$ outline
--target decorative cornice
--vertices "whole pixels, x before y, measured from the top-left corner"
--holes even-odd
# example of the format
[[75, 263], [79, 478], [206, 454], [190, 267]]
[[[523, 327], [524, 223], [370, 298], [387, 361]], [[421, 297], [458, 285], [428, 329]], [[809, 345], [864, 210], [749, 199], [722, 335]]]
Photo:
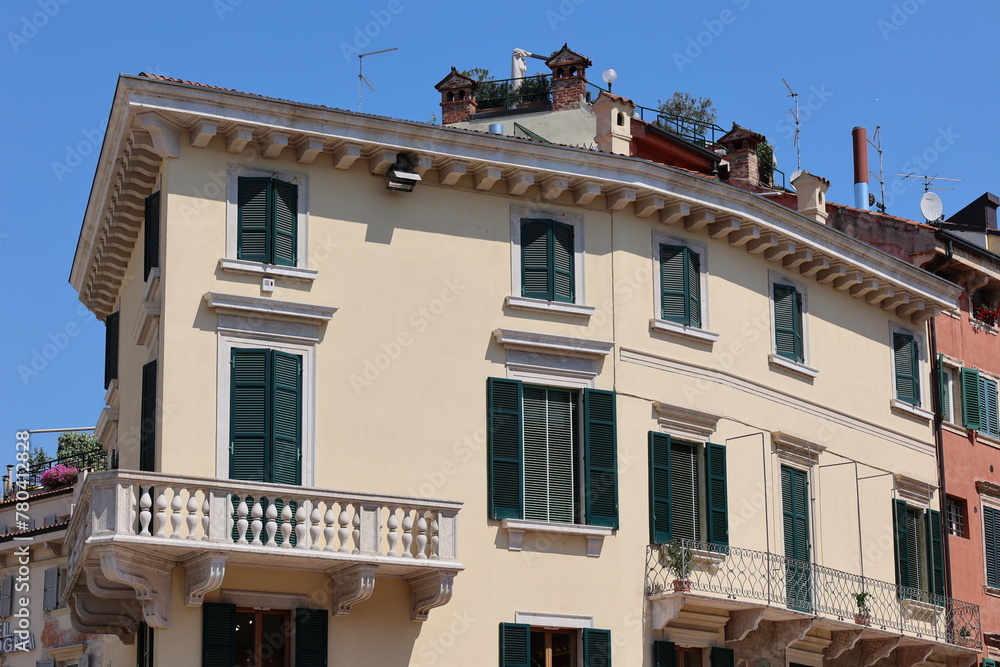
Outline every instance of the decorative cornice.
[[975, 484], [977, 492], [981, 495], [991, 496], [992, 498], [1000, 499], [1000, 484], [999, 484], [985, 480], [976, 480]]
[[591, 339], [571, 338], [573, 337], [505, 329], [496, 329], [494, 335], [496, 342], [508, 350], [518, 350], [535, 353], [576, 357], [595, 360], [607, 356], [614, 348], [614, 342]]
[[773, 447], [779, 458], [802, 467], [812, 467], [818, 463], [819, 455], [826, 449], [824, 445], [807, 440], [803, 438], [779, 431], [771, 432]]
[[204, 295], [207, 306], [220, 314], [282, 321], [303, 322], [319, 326], [330, 319], [338, 309], [337, 307], [277, 300], [257, 297], [209, 292]]
[[681, 440], [691, 440], [697, 442], [707, 442], [716, 431], [718, 422], [723, 417], [719, 414], [660, 402], [654, 402], [653, 407], [657, 414], [658, 421], [661, 431]]
[[901, 499], [925, 506], [929, 506], [931, 500], [936, 487], [929, 483], [897, 473], [893, 475], [897, 493]]

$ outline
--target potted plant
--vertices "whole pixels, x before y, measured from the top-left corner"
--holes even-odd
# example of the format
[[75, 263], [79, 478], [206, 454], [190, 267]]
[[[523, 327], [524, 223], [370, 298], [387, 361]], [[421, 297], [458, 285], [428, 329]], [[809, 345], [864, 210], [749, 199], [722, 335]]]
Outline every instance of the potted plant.
[[675, 578], [672, 583], [675, 592], [685, 592], [690, 591], [691, 583], [687, 576], [690, 563], [690, 554], [689, 549], [675, 541], [660, 546], [660, 562], [667, 570], [674, 574]]
[[957, 642], [960, 645], [968, 647], [972, 647], [974, 643], [973, 640], [970, 628], [964, 624], [958, 631]]
[[871, 594], [865, 591], [853, 594], [857, 607], [857, 611], [854, 615], [854, 619], [855, 623], [866, 626], [870, 626], [870, 610], [867, 602]]
[[57, 465], [44, 471], [39, 478], [40, 483], [47, 489], [51, 490], [74, 484], [79, 476], [79, 469], [61, 464]]
[[1000, 309], [992, 307], [985, 303], [979, 302], [973, 303], [973, 314], [974, 318], [989, 326], [995, 326], [1000, 314]]

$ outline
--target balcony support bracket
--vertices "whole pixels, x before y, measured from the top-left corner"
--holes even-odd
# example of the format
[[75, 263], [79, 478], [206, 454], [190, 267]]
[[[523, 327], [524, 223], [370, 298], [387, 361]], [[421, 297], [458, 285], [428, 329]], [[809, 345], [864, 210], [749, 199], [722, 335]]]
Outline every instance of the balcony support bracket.
[[80, 580], [69, 598], [71, 611], [70, 616], [71, 623], [77, 631], [87, 634], [113, 634], [126, 644], [133, 645], [138, 624], [138, 608], [134, 600], [114, 599], [99, 597], [91, 591], [86, 583]]
[[219, 552], [209, 552], [196, 555], [183, 561], [185, 572], [185, 588], [186, 592], [185, 605], [191, 607], [201, 606], [206, 594], [217, 589], [222, 585], [225, 573], [225, 564], [228, 554]]
[[651, 603], [651, 620], [653, 630], [659, 630], [665, 628], [670, 622], [678, 617], [685, 601], [683, 595], [670, 595], [670, 596], [652, 600]]
[[136, 598], [141, 604], [144, 620], [152, 629], [170, 628], [171, 590], [172, 571], [176, 562], [146, 553], [130, 552], [126, 554], [111, 547], [103, 549], [100, 553], [100, 562], [103, 575], [112, 582], [130, 586], [135, 590]]
[[864, 640], [860, 643], [862, 652], [862, 667], [871, 667], [880, 660], [889, 656], [897, 647], [901, 637], [893, 637], [885, 639], [870, 639]]
[[430, 610], [435, 607], [441, 606], [449, 602], [453, 594], [455, 572], [438, 570], [407, 577], [411, 593], [411, 621], [426, 621]]
[[749, 633], [757, 629], [764, 615], [765, 608], [757, 608], [730, 612], [729, 619], [725, 627], [725, 642], [735, 642], [743, 640]]
[[947, 659], [947, 663], [948, 667], [974, 667], [978, 661], [978, 655], [970, 652], [970, 654], [949, 656]]
[[911, 645], [898, 647], [895, 652], [896, 662], [896, 667], [914, 667], [926, 661], [934, 649], [934, 645], [929, 643], [924, 645]]
[[825, 649], [824, 653], [827, 660], [833, 660], [837, 658], [846, 651], [853, 649], [861, 638], [863, 630], [859, 628], [850, 630], [838, 631], [831, 632], [831, 644]]
[[329, 573], [333, 583], [333, 601], [332, 612], [335, 617], [345, 617], [350, 615], [353, 605], [368, 599], [373, 594], [375, 583], [375, 576], [379, 565], [371, 564], [357, 564], [334, 570]]
[[775, 622], [775, 645], [786, 650], [790, 645], [796, 641], [802, 640], [815, 622], [815, 618], [808, 618], [806, 619]]

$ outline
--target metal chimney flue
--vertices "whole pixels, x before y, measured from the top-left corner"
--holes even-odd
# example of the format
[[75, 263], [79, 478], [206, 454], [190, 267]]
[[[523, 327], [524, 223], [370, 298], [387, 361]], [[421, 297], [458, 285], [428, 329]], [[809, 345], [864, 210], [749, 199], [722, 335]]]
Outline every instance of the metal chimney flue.
[[868, 148], [867, 132], [865, 127], [854, 127], [852, 131], [854, 163], [854, 185], [855, 207], [869, 211], [869, 185]]

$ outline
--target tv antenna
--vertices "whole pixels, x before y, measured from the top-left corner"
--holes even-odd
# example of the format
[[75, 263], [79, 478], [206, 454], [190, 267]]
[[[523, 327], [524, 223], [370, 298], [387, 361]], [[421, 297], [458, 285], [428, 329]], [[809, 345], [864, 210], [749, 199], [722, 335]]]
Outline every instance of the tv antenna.
[[794, 92], [786, 80], [782, 78], [783, 83], [789, 91], [788, 97], [792, 97], [794, 104], [794, 108], [789, 110], [792, 114], [795, 125], [793, 144], [796, 148], [797, 160], [797, 170], [801, 170], [800, 126], [799, 108], [798, 99], [798, 94]]
[[359, 112], [361, 112], [363, 107], [363, 85], [367, 85], [375, 93], [375, 88], [363, 74], [363, 58], [367, 56], [394, 51], [398, 50], [398, 47], [397, 47], [377, 51], [359, 54], [359, 72], [358, 76], [359, 80]]
[[880, 125], [877, 125], [871, 139], [866, 140], [878, 152], [879, 170], [877, 175], [873, 172], [869, 171], [870, 175], [876, 178], [880, 185], [880, 192], [881, 200], [875, 203], [877, 210], [883, 214], [886, 212], [884, 179], [883, 166], [883, 151], [881, 147], [880, 132]]
[[953, 190], [953, 187], [931, 187], [936, 180], [941, 181], [961, 182], [965, 179], [959, 179], [940, 177], [936, 175], [919, 175], [911, 173], [905, 174], [898, 173], [895, 175], [904, 178], [918, 178], [923, 179], [924, 193], [934, 190]]

